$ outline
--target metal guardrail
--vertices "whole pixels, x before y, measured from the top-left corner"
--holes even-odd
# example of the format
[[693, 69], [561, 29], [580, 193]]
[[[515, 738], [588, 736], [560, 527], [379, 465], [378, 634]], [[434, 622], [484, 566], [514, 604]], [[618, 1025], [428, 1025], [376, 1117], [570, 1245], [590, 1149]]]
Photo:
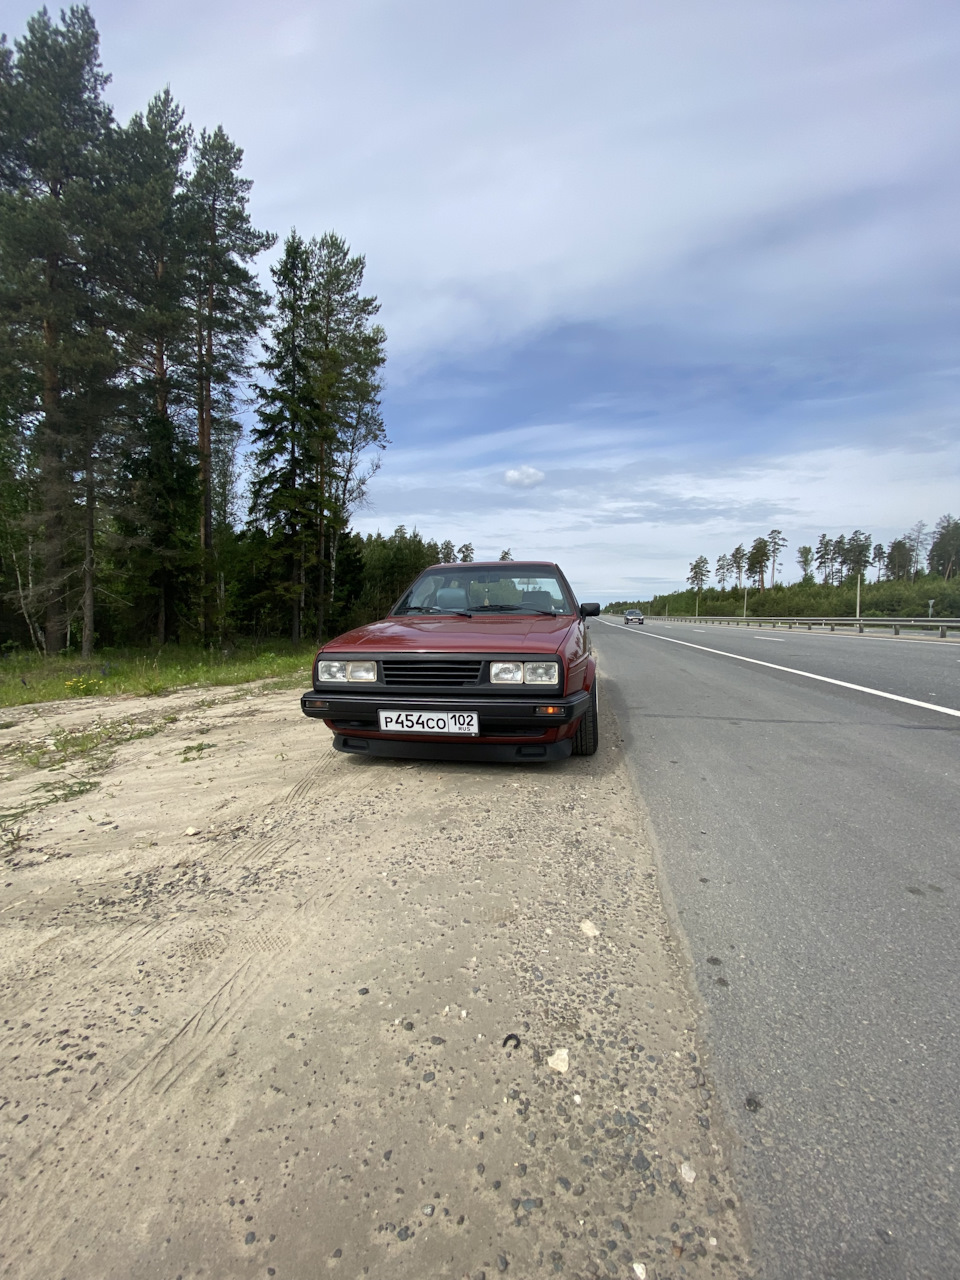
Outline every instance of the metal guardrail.
[[646, 615], [646, 620], [694, 623], [708, 625], [749, 626], [793, 629], [795, 627], [811, 631], [815, 628], [834, 632], [838, 629], [856, 628], [860, 635], [867, 629], [892, 629], [895, 636], [901, 635], [901, 630], [938, 631], [940, 639], [946, 639], [949, 631], [960, 631], [960, 619], [913, 619], [878, 617], [755, 617], [705, 615]]

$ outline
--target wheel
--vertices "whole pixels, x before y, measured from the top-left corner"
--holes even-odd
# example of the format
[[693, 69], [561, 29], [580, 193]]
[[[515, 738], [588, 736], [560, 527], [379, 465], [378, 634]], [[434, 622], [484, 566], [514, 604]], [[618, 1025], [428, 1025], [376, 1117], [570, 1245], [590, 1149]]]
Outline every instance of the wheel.
[[598, 727], [598, 715], [597, 684], [595, 676], [593, 685], [590, 691], [590, 700], [587, 707], [578, 724], [574, 735], [572, 755], [588, 756], [594, 754], [597, 750], [599, 738]]

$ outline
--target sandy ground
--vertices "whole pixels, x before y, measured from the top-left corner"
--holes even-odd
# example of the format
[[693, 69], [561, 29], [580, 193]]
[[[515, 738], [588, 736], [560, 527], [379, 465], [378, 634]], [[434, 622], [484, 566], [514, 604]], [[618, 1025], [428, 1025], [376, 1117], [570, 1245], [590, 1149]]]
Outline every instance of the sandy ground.
[[697, 1008], [665, 919], [642, 810], [628, 780], [615, 723], [605, 714], [599, 755], [546, 766], [510, 767], [366, 760], [334, 754], [328, 730], [300, 715], [296, 690], [249, 687], [147, 699], [92, 699], [0, 713], [3, 840], [0, 1066], [0, 1276], [28, 1280], [359, 1277], [634, 1276], [749, 1276], [747, 1225], [729, 1169], [731, 1146], [697, 1041]]

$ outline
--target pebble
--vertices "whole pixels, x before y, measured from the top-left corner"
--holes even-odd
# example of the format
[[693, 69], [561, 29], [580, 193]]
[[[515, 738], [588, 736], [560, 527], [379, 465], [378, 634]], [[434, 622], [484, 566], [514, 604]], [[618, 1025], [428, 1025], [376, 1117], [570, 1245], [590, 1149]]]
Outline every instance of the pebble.
[[567, 1048], [560, 1048], [548, 1057], [547, 1064], [551, 1069], [561, 1073], [566, 1073], [569, 1068], [569, 1054]]
[[594, 938], [599, 936], [600, 931], [594, 923], [588, 919], [585, 919], [580, 922], [580, 929], [587, 937]]
[[497, 1258], [497, 1264], [498, 1270], [502, 1273], [507, 1271], [509, 1264], [505, 1255], [499, 1254]]
[[194, 836], [200, 833], [199, 829], [191, 826], [186, 829], [184, 833], [187, 836]]
[[362, 996], [369, 994], [369, 988], [365, 987], [360, 987], [358, 994]]
[[639, 1262], [633, 1262], [633, 1269], [636, 1276], [641, 1280], [646, 1280], [647, 1273], [645, 1265]]
[[250, 1245], [256, 1241], [256, 1235], [254, 1231], [250, 1231], [246, 1233], [244, 1242], [246, 1245]]
[[680, 1167], [680, 1172], [683, 1179], [688, 1183], [692, 1184], [695, 1180], [697, 1175], [695, 1170], [687, 1163], [683, 1162]]
[[428, 1218], [433, 1216], [435, 1212], [435, 1204], [425, 1204], [422, 1209], [423, 1214]]

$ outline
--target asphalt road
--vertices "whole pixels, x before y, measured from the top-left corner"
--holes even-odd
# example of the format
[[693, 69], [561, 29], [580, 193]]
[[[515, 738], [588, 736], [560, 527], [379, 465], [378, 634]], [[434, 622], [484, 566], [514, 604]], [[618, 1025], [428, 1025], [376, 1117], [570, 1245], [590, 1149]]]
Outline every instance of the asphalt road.
[[960, 847], [958, 813], [960, 733], [960, 712], [960, 643], [653, 623], [634, 628], [600, 619], [590, 627], [604, 683], [618, 711], [627, 757], [650, 813], [666, 885], [705, 1001], [711, 1070], [741, 1138], [743, 1191], [755, 1208], [756, 1255], [763, 1280], [949, 1280], [960, 1275]]

